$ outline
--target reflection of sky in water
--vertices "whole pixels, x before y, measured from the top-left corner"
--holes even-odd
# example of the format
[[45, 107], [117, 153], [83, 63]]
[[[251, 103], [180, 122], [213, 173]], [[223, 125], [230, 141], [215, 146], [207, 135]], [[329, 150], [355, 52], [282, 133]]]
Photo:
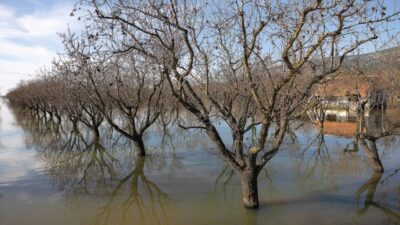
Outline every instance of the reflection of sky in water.
[[[391, 216], [381, 208], [387, 208], [400, 213], [399, 175], [397, 174], [399, 153], [396, 149], [400, 139], [396, 137], [379, 141], [378, 146], [386, 170], [376, 185], [368, 161], [362, 151], [354, 152], [344, 152], [343, 148], [351, 146], [353, 139], [328, 135], [321, 139], [316, 129], [309, 126], [296, 131], [297, 141], [287, 139], [282, 150], [267, 165], [259, 177], [259, 189], [261, 208], [258, 212], [248, 212], [243, 210], [241, 201], [239, 179], [216, 153], [204, 133], [195, 130], [191, 135], [186, 133], [172, 132], [172, 143], [175, 154], [171, 153], [171, 144], [165, 153], [160, 146], [160, 135], [147, 134], [146, 140], [152, 150], [140, 168], [136, 162], [131, 145], [118, 144], [111, 148], [112, 143], [104, 144], [111, 157], [100, 157], [102, 152], [95, 148], [82, 152], [76, 150], [62, 153], [59, 146], [49, 150], [34, 141], [40, 141], [41, 133], [30, 133], [17, 126], [13, 113], [2, 103], [1, 108], [0, 141], [3, 146], [0, 150], [0, 224], [259, 224], [375, 224], [385, 221], [396, 221], [396, 217]], [[367, 193], [375, 183], [376, 188], [373, 198], [380, 207], [369, 206], [363, 215], [362, 210], [368, 197]], [[87, 167], [89, 176], [83, 181], [84, 170], [92, 158], [101, 160]], [[114, 175], [108, 174], [107, 169], [99, 169], [104, 162], [116, 171]], [[218, 130], [224, 130], [226, 125], [222, 124]], [[230, 139], [228, 132], [223, 138]], [[27, 148], [26, 143], [35, 147]], [[82, 131], [84, 137], [86, 132]]]
[[15, 125], [15, 120], [13, 115], [7, 107], [3, 102], [0, 106], [0, 115], [1, 120], [0, 125], [0, 141], [1, 145], [0, 152], [0, 185], [21, 179], [22, 177], [30, 175], [35, 171], [41, 169], [40, 163], [34, 160], [35, 151], [31, 149], [27, 149], [22, 133], [22, 129]]
[[[48, 179], [43, 174], [43, 166], [41, 162], [35, 160], [35, 153], [34, 149], [26, 148], [25, 139], [22, 129], [16, 126], [14, 117], [6, 105], [2, 102], [0, 106], [0, 142], [2, 146], [0, 150], [0, 211], [6, 212], [14, 218], [7, 222], [2, 222], [4, 215], [0, 214], [0, 224], [23, 224], [18, 213], [21, 209], [40, 206], [40, 201], [44, 201], [48, 202], [54, 200], [54, 193], [51, 192], [51, 185], [48, 184]], [[25, 216], [29, 216], [29, 210]], [[20, 204], [11, 204], [17, 202]], [[25, 223], [29, 221], [25, 219]]]

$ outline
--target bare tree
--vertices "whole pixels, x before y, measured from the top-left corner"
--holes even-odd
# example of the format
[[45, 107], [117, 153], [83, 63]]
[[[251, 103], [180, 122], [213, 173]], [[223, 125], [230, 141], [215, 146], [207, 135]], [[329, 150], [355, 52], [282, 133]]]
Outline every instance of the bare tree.
[[[399, 12], [393, 12], [387, 9], [381, 1], [332, 1], [310, 0], [298, 2], [264, 1], [227, 1], [223, 2], [203, 1], [112, 1], [82, 0], [81, 3], [89, 7], [89, 17], [100, 36], [113, 36], [114, 42], [110, 46], [114, 53], [122, 53], [130, 52], [150, 58], [162, 68], [163, 75], [167, 80], [172, 94], [199, 122], [185, 127], [203, 129], [215, 143], [218, 150], [241, 176], [244, 206], [250, 208], [258, 208], [257, 176], [261, 169], [278, 151], [285, 136], [289, 121], [297, 117], [304, 109], [303, 105], [310, 95], [310, 91], [314, 85], [327, 79], [331, 79], [340, 68], [347, 56], [363, 45], [377, 39], [385, 24], [398, 19]], [[222, 119], [230, 126], [233, 145], [230, 147], [221, 137], [214, 118]], [[245, 134], [257, 125], [257, 141], [245, 143], [244, 138]], [[311, 68], [312, 74], [305, 74], [306, 68]]]
[[[136, 149], [137, 155], [145, 157], [146, 153], [143, 137], [145, 133], [152, 124], [154, 124], [159, 117], [166, 112], [164, 90], [164, 80], [160, 73], [160, 69], [158, 65], [148, 62], [148, 59], [139, 55], [129, 54], [118, 55], [105, 53], [100, 40], [95, 41], [96, 37], [88, 33], [90, 29], [77, 39], [74, 34], [63, 35], [66, 49], [68, 56], [63, 64], [69, 67], [71, 78], [71, 82], [78, 86], [82, 87], [83, 93], [78, 99], [83, 109], [89, 117], [93, 119], [91, 111], [95, 111], [101, 114], [113, 128], [134, 142]], [[86, 110], [87, 107], [92, 110]]]

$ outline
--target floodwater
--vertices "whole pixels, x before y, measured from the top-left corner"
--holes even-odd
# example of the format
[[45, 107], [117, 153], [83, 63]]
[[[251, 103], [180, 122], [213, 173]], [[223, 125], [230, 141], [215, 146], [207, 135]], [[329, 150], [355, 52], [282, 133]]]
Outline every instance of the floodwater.
[[[400, 224], [400, 153], [399, 148], [400, 138], [396, 136], [381, 139], [376, 143], [385, 170], [383, 174], [373, 172], [368, 159], [355, 143], [354, 139], [336, 125], [329, 124], [324, 135], [311, 125], [305, 125], [287, 138], [281, 150], [267, 165], [259, 176], [260, 210], [247, 210], [242, 207], [240, 184], [237, 176], [215, 151], [213, 145], [203, 133], [196, 131], [190, 133], [174, 130], [163, 138], [153, 130], [146, 139], [149, 155], [144, 159], [135, 159], [132, 145], [110, 129], [103, 128], [102, 140], [96, 141], [84, 127], [73, 128], [64, 123], [61, 128], [54, 124], [42, 123], [25, 114], [12, 110], [3, 102], [0, 106], [0, 225], [24, 224], [35, 225], [55, 224], [60, 225], [169, 224], [173, 225], [202, 224]], [[372, 121], [370, 126], [384, 127], [381, 122]], [[353, 129], [350, 124], [346, 124], [344, 129]]]

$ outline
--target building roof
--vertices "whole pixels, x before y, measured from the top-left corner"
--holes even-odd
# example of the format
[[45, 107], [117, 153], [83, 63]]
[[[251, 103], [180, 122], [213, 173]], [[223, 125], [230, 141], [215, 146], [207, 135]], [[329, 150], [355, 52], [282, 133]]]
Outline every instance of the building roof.
[[365, 79], [359, 78], [350, 77], [348, 78], [337, 78], [323, 84], [319, 84], [316, 88], [314, 92], [314, 96], [333, 97], [357, 96], [366, 97], [371, 86], [369, 81]]

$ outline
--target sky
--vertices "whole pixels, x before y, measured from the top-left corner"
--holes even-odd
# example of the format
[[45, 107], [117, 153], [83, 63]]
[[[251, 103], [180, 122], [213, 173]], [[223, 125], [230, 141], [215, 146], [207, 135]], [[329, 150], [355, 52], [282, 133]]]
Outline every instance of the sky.
[[63, 49], [61, 39], [57, 33], [65, 32], [69, 26], [73, 29], [79, 26], [76, 17], [70, 17], [69, 15], [76, 1], [71, 0], [0, 0], [0, 95], [6, 94], [8, 90], [14, 87], [21, 79], [30, 79], [37, 70], [46, 65], [50, 65], [52, 59]]

